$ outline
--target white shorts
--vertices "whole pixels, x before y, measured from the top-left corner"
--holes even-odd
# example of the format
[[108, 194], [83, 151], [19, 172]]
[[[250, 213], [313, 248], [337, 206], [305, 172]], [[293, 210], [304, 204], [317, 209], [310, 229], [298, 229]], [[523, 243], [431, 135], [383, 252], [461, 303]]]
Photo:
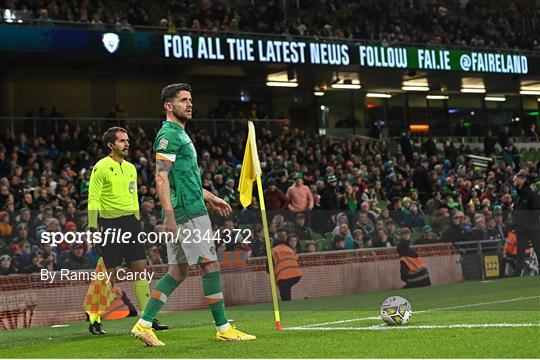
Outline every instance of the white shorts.
[[184, 264], [193, 265], [210, 262], [217, 261], [216, 249], [214, 245], [213, 234], [210, 218], [207, 214], [200, 217], [192, 219], [185, 223], [177, 225], [177, 231], [173, 239], [167, 242], [167, 250], [168, 264]]

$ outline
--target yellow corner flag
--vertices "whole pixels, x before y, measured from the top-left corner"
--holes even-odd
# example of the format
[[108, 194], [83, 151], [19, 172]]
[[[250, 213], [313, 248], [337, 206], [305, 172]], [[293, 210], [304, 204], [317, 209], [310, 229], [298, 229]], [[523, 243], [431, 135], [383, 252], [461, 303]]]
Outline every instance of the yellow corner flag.
[[265, 244], [267, 252], [267, 257], [274, 309], [275, 320], [277, 329], [281, 330], [282, 327], [280, 319], [279, 307], [276, 288], [272, 255], [272, 250], [269, 235], [261, 177], [262, 173], [258, 156], [256, 142], [255, 130], [253, 122], [248, 121], [248, 137], [242, 165], [239, 184], [240, 200], [241, 204], [245, 208], [251, 204], [252, 200], [253, 181], [257, 180], [258, 193], [263, 225], [263, 231], [265, 240]]
[[96, 276], [91, 282], [86, 294], [83, 306], [90, 318], [90, 324], [97, 320], [98, 322], [101, 315], [106, 311], [110, 304], [114, 300], [115, 296], [110, 283], [107, 281], [106, 272], [106, 268], [103, 259], [99, 258], [95, 271]]
[[245, 208], [251, 204], [252, 200], [253, 181], [262, 173], [259, 161], [256, 144], [255, 129], [253, 124], [250, 120], [248, 123], [248, 137], [245, 150], [239, 183], [240, 201], [243, 207]]

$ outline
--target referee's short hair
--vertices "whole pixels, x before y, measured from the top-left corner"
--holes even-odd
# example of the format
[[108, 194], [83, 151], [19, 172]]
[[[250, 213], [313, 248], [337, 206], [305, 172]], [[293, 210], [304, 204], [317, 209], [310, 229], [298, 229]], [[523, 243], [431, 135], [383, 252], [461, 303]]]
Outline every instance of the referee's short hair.
[[116, 139], [116, 133], [119, 132], [127, 133], [127, 130], [121, 127], [112, 127], [108, 129], [107, 129], [103, 135], [103, 140], [104, 143], [107, 148], [109, 143], [115, 144], [114, 143]]
[[171, 84], [166, 86], [162, 89], [161, 96], [161, 103], [163, 107], [164, 103], [169, 101], [176, 96], [178, 92], [183, 91], [187, 91], [191, 93], [191, 87], [189, 84], [185, 83], [177, 83], [175, 84]]

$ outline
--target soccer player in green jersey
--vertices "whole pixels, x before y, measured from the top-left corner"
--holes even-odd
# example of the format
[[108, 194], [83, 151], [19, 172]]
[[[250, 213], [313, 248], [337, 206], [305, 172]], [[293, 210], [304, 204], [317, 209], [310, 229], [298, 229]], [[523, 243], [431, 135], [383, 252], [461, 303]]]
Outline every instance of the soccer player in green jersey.
[[221, 284], [220, 268], [213, 242], [213, 234], [207, 207], [223, 216], [231, 215], [231, 207], [223, 200], [202, 188], [201, 177], [195, 148], [185, 129], [186, 122], [192, 118], [192, 105], [191, 86], [182, 83], [165, 86], [161, 94], [161, 102], [167, 117], [156, 137], [154, 148], [156, 155], [156, 187], [163, 211], [163, 219], [165, 230], [173, 235], [167, 243], [168, 271], [159, 281], [152, 292], [147, 306], [141, 318], [131, 330], [132, 335], [149, 346], [161, 346], [165, 344], [158, 340], [150, 325], [171, 294], [187, 276], [188, 266], [197, 265], [202, 269], [203, 292], [217, 327], [216, 339], [221, 341], [252, 340], [256, 337], [243, 333], [230, 324], [226, 315]]
[[[138, 241], [138, 236], [140, 229], [140, 222], [139, 205], [137, 193], [137, 172], [135, 166], [126, 160], [129, 148], [129, 139], [126, 129], [119, 127], [111, 127], [103, 134], [103, 141], [111, 153], [97, 162], [94, 166], [90, 177], [88, 199], [88, 227], [93, 231], [102, 231], [102, 241], [99, 245], [101, 251], [101, 255], [108, 272], [114, 274], [124, 259], [133, 273], [141, 273], [146, 271], [146, 251], [145, 244]], [[147, 304], [150, 292], [148, 282], [142, 279], [134, 280], [135, 293], [142, 312]], [[94, 335], [100, 335], [104, 334], [99, 316], [91, 315], [89, 331]], [[129, 243], [112, 240], [118, 234], [130, 233]], [[153, 327], [158, 330], [166, 329], [166, 326], [154, 320]]]

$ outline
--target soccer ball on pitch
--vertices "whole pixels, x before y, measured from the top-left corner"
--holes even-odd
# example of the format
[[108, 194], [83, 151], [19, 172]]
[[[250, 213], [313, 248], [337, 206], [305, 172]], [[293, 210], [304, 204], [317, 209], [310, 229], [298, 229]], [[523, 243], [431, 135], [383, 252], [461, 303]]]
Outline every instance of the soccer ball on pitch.
[[384, 322], [388, 325], [406, 325], [409, 321], [412, 311], [411, 306], [407, 299], [399, 296], [393, 296], [386, 299], [382, 304], [380, 310], [381, 316]]

